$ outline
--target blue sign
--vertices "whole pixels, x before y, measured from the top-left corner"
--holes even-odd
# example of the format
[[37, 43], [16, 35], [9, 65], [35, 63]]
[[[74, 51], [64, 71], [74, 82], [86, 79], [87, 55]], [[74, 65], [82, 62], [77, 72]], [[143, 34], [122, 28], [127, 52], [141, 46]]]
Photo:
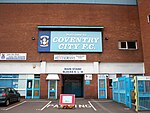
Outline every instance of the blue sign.
[[38, 40], [38, 51], [41, 52], [49, 52], [50, 50], [50, 40], [51, 42], [50, 37], [50, 32], [48, 31], [39, 31]]
[[41, 52], [102, 52], [102, 33], [100, 32], [91, 32], [73, 31], [41, 31], [39, 32], [38, 51]]
[[88, 85], [90, 85], [90, 80], [86, 80], [85, 84]]

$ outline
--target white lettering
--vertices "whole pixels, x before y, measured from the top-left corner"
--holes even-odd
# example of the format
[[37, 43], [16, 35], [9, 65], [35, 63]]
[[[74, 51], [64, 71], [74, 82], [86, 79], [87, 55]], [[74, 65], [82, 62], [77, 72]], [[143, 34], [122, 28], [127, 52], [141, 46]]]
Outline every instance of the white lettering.
[[53, 42], [58, 42], [58, 38], [56, 37], [54, 37], [53, 40]]
[[59, 42], [84, 42], [87, 43], [85, 42], [91, 43], [89, 42], [93, 43], [97, 43], [99, 39], [99, 38], [85, 37], [63, 37], [65, 38], [61, 37], [54, 37], [52, 41], [56, 43]]
[[88, 42], [86, 41], [90, 38], [85, 37], [83, 39], [82, 37], [82, 42]]
[[[83, 109], [87, 108], [88, 109], [92, 107], [88, 104], [84, 104], [86, 105], [82, 104], [76, 105], [75, 103], [74, 107], [77, 108], [85, 108]], [[50, 107], [55, 108], [59, 108], [59, 105], [57, 104], [50, 104], [46, 107], [49, 108]]]
[[94, 45], [95, 46], [94, 44], [89, 44], [89, 49], [91, 50], [95, 49]]
[[85, 108], [85, 105], [79, 105], [79, 108]]
[[83, 44], [82, 49], [86, 49], [88, 46], [88, 44]]
[[100, 38], [95, 38], [95, 43], [97, 43], [99, 39]]
[[56, 105], [53, 106], [53, 108], [58, 108], [59, 107], [57, 103]]
[[61, 44], [57, 47], [61, 50], [63, 49], [63, 45], [65, 44]]
[[69, 50], [73, 49], [79, 49], [77, 48], [81, 45], [79, 44], [61, 44], [57, 47], [61, 50], [71, 49]]

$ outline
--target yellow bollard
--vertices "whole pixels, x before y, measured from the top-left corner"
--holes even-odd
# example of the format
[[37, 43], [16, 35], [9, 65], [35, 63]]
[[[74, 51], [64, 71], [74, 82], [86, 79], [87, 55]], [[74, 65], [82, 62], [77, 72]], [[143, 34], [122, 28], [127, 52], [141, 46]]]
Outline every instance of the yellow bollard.
[[137, 84], [138, 86], [137, 82], [137, 78], [138, 77], [134, 76], [134, 88], [135, 100], [135, 111], [138, 112], [138, 89], [137, 91], [138, 88]]

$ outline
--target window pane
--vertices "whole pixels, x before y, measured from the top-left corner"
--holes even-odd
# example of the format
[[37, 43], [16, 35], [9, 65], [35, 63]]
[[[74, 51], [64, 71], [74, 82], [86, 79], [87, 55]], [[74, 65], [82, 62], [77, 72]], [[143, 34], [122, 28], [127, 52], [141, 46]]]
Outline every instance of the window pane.
[[39, 80], [35, 80], [34, 83], [34, 88], [39, 88]]
[[121, 48], [126, 48], [126, 42], [121, 42]]
[[150, 21], [150, 15], [147, 16], [148, 22], [149, 24]]
[[32, 80], [28, 80], [27, 83], [27, 88], [32, 88]]
[[54, 97], [55, 96], [55, 92], [50, 92], [50, 97]]
[[34, 91], [34, 96], [39, 96], [39, 91], [37, 90]]
[[56, 81], [50, 81], [50, 90], [56, 90]]
[[109, 79], [109, 87], [112, 87], [112, 79]]
[[100, 96], [105, 96], [105, 91], [103, 90], [100, 91]]
[[127, 42], [128, 46], [128, 49], [136, 49], [136, 42]]
[[105, 80], [99, 80], [100, 84], [99, 85], [100, 88], [105, 88]]
[[27, 96], [32, 96], [32, 90], [27, 90]]

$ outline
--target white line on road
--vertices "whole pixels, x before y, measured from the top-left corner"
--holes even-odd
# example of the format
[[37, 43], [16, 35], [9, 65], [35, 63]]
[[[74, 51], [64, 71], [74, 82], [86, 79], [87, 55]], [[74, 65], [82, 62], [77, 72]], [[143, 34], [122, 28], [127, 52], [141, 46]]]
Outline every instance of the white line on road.
[[92, 102], [98, 102], [102, 103], [113, 102], [112, 100], [107, 100], [101, 101], [97, 101], [93, 100], [95, 101], [89, 101]]
[[27, 102], [25, 101], [22, 102], [13, 106], [9, 107], [6, 109], [1, 109], [4, 110], [9, 110], [14, 108]]
[[40, 109], [41, 111], [45, 109], [52, 101], [49, 101], [44, 107]]
[[97, 109], [92, 105], [90, 101], [87, 102], [90, 104], [94, 111], [97, 111]]
[[31, 103], [29, 102], [34, 103], [45, 103], [50, 101], [27, 101], [27, 102]]

